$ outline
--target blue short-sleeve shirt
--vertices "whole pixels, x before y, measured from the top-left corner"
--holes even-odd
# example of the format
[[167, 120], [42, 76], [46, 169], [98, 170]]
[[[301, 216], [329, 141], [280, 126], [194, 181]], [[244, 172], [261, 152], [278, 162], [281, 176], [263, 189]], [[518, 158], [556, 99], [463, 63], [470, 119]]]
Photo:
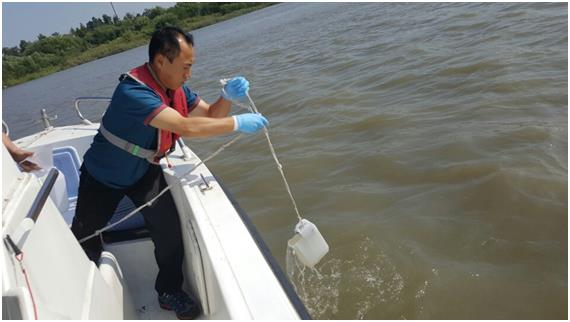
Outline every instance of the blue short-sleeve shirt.
[[[126, 77], [117, 87], [114, 93], [110, 104], [105, 113], [101, 122], [108, 131], [125, 140], [146, 149], [157, 150], [158, 130], [148, 124], [159, 112], [168, 107], [153, 90], [128, 77]], [[101, 183], [113, 188], [126, 188], [136, 183], [145, 174], [149, 167], [149, 162], [145, 159], [133, 155], [111, 144], [99, 131], [95, 136], [93, 142], [84, 157], [84, 165], [92, 176]], [[200, 97], [184, 84], [183, 86], [190, 111], [200, 102]]]

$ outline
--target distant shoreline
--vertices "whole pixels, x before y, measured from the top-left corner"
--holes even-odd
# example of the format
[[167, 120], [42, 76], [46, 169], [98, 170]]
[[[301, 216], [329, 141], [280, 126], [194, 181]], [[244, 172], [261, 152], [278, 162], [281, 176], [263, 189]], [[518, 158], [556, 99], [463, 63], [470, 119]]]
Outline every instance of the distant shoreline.
[[[18, 64], [23, 65], [31, 65], [24, 60], [33, 57], [37, 57], [39, 54], [35, 52], [30, 55], [11, 56], [6, 54], [6, 48], [3, 49], [3, 89], [39, 78], [83, 64], [132, 49], [147, 44], [150, 38], [150, 34], [154, 29], [147, 28], [138, 33], [130, 32], [126, 32], [121, 36], [110, 41], [78, 52], [64, 53], [63, 56], [56, 57], [60, 62], [56, 64], [45, 64], [36, 71], [30, 72], [24, 72], [22, 75], [14, 76], [10, 68], [14, 69], [20, 67]], [[249, 7], [232, 11], [224, 14], [216, 13], [191, 17], [185, 19], [175, 24], [185, 30], [195, 30], [271, 6], [276, 3], [259, 3]], [[170, 11], [174, 8], [168, 8], [163, 16], [169, 15], [174, 16]], [[70, 39], [71, 35], [58, 36], [60, 39], [66, 37]], [[33, 43], [33, 46], [43, 40], [39, 40]], [[44, 56], [55, 56], [50, 53]], [[152, 19], [157, 21], [160, 17]], [[140, 17], [136, 16], [134, 20]]]

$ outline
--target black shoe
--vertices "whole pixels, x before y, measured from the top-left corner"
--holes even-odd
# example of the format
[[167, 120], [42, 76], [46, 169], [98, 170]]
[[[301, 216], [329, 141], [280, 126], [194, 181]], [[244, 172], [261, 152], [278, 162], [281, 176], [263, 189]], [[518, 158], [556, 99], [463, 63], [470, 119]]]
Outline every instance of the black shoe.
[[158, 297], [158, 300], [161, 308], [174, 311], [176, 314], [178, 319], [194, 319], [200, 315], [201, 311], [200, 306], [185, 293], [182, 290], [177, 292], [169, 293], [164, 293]]

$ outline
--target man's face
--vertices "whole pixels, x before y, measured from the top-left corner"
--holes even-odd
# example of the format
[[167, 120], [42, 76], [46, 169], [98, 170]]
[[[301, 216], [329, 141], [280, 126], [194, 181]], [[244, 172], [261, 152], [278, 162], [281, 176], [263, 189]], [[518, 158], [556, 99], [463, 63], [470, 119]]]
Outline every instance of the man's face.
[[181, 86], [190, 78], [193, 64], [195, 59], [194, 50], [192, 46], [186, 43], [183, 39], [179, 38], [180, 52], [178, 56], [171, 63], [166, 56], [159, 53], [155, 59], [156, 65], [158, 67], [156, 72], [159, 79], [168, 89], [175, 90]]

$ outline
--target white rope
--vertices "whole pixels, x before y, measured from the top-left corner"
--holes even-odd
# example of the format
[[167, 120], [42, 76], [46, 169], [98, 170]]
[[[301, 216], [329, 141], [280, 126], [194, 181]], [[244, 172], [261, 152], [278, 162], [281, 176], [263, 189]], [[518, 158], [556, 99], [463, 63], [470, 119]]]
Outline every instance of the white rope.
[[[302, 218], [299, 212], [297, 204], [293, 196], [289, 185], [284, 174], [283, 167], [279, 161], [269, 136], [269, 133], [266, 127], [264, 127], [263, 130], [267, 140], [270, 150], [275, 162], [280, 173], [284, 184], [297, 216], [300, 222]], [[255, 104], [251, 98], [248, 92], [246, 92], [247, 97], [251, 105], [249, 106], [236, 101], [233, 102], [239, 107], [249, 109], [252, 113], [261, 114], [257, 108]], [[221, 80], [222, 84], [225, 85], [226, 80]]]
[[[277, 157], [275, 150], [271, 142], [268, 131], [265, 126], [263, 129], [271, 152], [281, 176], [295, 211], [297, 216], [300, 222], [302, 218], [299, 212], [297, 204], [293, 196], [289, 185], [284, 174], [283, 168]], [[255, 104], [248, 93], [246, 92], [247, 97], [253, 109], [254, 113], [260, 114]]]

